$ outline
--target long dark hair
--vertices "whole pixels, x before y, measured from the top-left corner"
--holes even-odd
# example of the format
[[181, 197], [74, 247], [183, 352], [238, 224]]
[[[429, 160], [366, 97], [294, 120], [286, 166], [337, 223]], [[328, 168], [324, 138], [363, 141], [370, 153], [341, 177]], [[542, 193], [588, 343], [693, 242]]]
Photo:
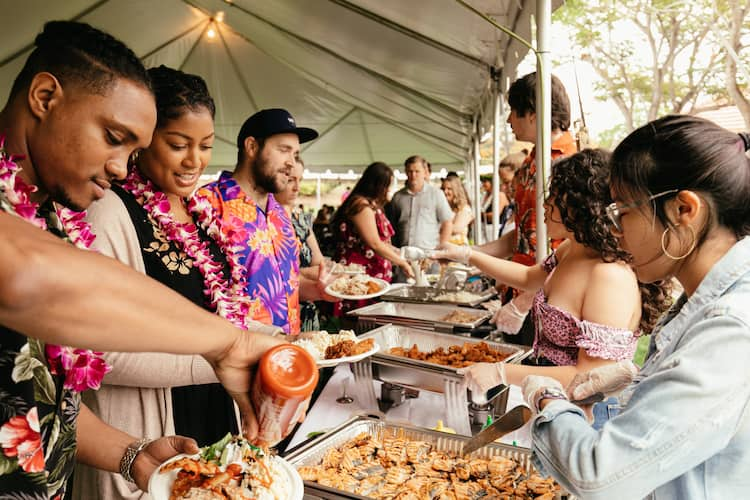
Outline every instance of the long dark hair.
[[136, 55], [123, 43], [112, 36], [84, 23], [68, 21], [50, 21], [45, 24], [42, 32], [38, 34], [34, 42], [35, 47], [14, 82], [10, 94], [11, 98], [29, 86], [34, 76], [41, 72], [50, 72], [64, 85], [69, 83], [82, 86], [91, 93], [105, 94], [114, 83], [118, 76], [142, 85], [146, 89], [151, 89], [150, 80], [143, 65]]
[[[731, 230], [739, 240], [750, 233], [750, 161], [745, 153], [750, 143], [746, 137], [729, 131], [707, 120], [693, 116], [669, 115], [646, 124], [628, 135], [614, 150], [612, 160], [612, 188], [619, 194], [624, 194], [634, 199], [639, 199], [670, 190], [691, 190], [703, 195], [708, 206], [710, 215], [708, 222], [699, 233], [696, 246], [701, 246], [711, 228], [720, 225]], [[653, 203], [656, 216], [665, 228], [672, 226], [664, 210], [665, 202], [675, 195], [657, 198]]]
[[214, 118], [215, 114], [215, 105], [204, 80], [199, 76], [190, 74], [161, 65], [161, 66], [149, 69], [148, 74], [151, 79], [156, 100], [157, 114], [157, 128], [163, 127], [167, 122], [178, 118], [188, 111], [198, 111], [205, 108]]
[[338, 223], [343, 220], [349, 220], [366, 206], [373, 205], [377, 208], [381, 208], [385, 205], [387, 198], [388, 190], [393, 178], [393, 171], [389, 166], [382, 162], [374, 162], [367, 167], [358, 181], [346, 199], [335, 213], [332, 219], [332, 223], [334, 228], [338, 227]]
[[[583, 245], [596, 251], [604, 262], [624, 261], [628, 263], [631, 259], [629, 254], [620, 248], [618, 239], [613, 235], [611, 223], [606, 213], [606, 206], [612, 202], [610, 191], [610, 152], [600, 149], [586, 149], [571, 156], [559, 160], [553, 164], [549, 190], [550, 199], [559, 210], [562, 222], [568, 230], [572, 232], [576, 241]], [[662, 283], [644, 284], [639, 282], [642, 309], [639, 327], [642, 332], [650, 332], [661, 314], [671, 305], [671, 287], [668, 282]]]

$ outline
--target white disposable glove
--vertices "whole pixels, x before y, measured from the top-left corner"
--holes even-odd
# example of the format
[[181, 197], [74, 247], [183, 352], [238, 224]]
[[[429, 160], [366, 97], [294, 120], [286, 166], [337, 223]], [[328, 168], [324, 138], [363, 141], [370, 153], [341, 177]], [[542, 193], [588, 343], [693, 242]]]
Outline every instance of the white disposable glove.
[[402, 258], [408, 261], [419, 260], [427, 258], [426, 252], [422, 249], [418, 247], [410, 246], [405, 246], [400, 248], [400, 254]]
[[506, 380], [504, 363], [476, 363], [466, 367], [458, 369], [457, 373], [464, 375], [464, 382], [472, 394], [472, 401], [477, 404], [485, 404], [487, 401], [486, 395], [487, 391], [501, 384], [507, 385]]
[[526, 313], [519, 310], [514, 303], [512, 299], [495, 312], [491, 321], [497, 326], [498, 330], [508, 334], [517, 334], [521, 327], [526, 317]]
[[636, 365], [629, 360], [624, 360], [619, 362], [605, 365], [586, 372], [577, 374], [568, 386], [567, 393], [570, 398], [575, 401], [584, 400], [601, 393], [603, 399], [619, 392], [630, 384], [639, 371]]
[[508, 334], [517, 334], [521, 327], [529, 310], [531, 309], [536, 292], [524, 291], [511, 300], [494, 313], [492, 320], [499, 330]]
[[439, 247], [432, 255], [432, 259], [453, 261], [468, 265], [471, 254], [471, 247], [467, 245], [457, 245], [450, 243], [442, 243]]
[[522, 384], [523, 397], [528, 406], [535, 412], [539, 411], [537, 404], [538, 399], [544, 390], [545, 389], [556, 389], [565, 394], [562, 384], [556, 379], [549, 377], [534, 375], [528, 375], [523, 379]]

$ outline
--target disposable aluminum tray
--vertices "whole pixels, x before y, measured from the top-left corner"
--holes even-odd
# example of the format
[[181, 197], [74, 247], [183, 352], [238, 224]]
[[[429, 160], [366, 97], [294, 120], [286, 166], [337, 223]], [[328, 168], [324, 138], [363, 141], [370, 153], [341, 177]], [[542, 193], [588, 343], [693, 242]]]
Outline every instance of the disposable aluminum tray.
[[[428, 441], [439, 451], [460, 453], [468, 437], [404, 425], [395, 424], [369, 417], [357, 416], [313, 441], [302, 445], [285, 456], [286, 460], [295, 467], [319, 465], [327, 450], [341, 446], [346, 442], [361, 433], [366, 433], [374, 436], [378, 439], [397, 434], [407, 439]], [[482, 458], [489, 458], [493, 456], [501, 456], [514, 459], [524, 468], [527, 474], [533, 471], [530, 459], [531, 453], [529, 449], [496, 443], [492, 443], [472, 453], [471, 457]], [[363, 499], [367, 497], [324, 486], [310, 481], [304, 481], [305, 493], [313, 498], [340, 499]]]
[[[347, 312], [350, 315], [357, 316], [362, 319], [377, 322], [406, 323], [410, 326], [427, 327], [431, 326], [437, 329], [441, 328], [449, 330], [454, 327], [460, 327], [468, 329], [475, 328], [490, 318], [491, 312], [465, 307], [433, 304], [418, 304], [391, 302], [380, 302]], [[462, 322], [446, 322], [441, 320], [454, 311], [461, 311], [474, 318], [472, 321]]]
[[362, 335], [360, 339], [373, 338], [381, 350], [370, 358], [374, 378], [386, 382], [440, 393], [444, 392], [446, 377], [460, 380], [464, 377], [458, 373], [456, 368], [390, 354], [388, 351], [393, 347], [411, 348], [415, 343], [421, 351], [430, 351], [440, 347], [446, 348], [467, 343], [475, 344], [484, 342], [497, 351], [508, 355], [504, 362], [512, 363], [526, 353], [523, 347], [504, 343], [440, 333], [394, 325], [385, 325]]
[[492, 298], [496, 295], [496, 291], [493, 289], [486, 290], [481, 293], [471, 293], [476, 297], [468, 301], [464, 301], [441, 299], [436, 298], [448, 292], [432, 287], [426, 287], [408, 286], [396, 287], [392, 286], [388, 292], [381, 296], [382, 300], [397, 302], [417, 303], [422, 304], [451, 304], [472, 307], [474, 307]]

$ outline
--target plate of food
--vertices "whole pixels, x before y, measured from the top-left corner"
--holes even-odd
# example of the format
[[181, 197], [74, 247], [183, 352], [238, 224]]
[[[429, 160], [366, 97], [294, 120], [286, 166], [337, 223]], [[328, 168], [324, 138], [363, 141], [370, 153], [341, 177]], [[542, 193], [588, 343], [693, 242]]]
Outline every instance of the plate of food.
[[378, 352], [381, 347], [371, 339], [358, 340], [353, 331], [349, 330], [342, 330], [337, 334], [330, 334], [324, 331], [314, 333], [294, 342], [296, 344], [306, 349], [314, 358], [318, 366], [322, 367], [333, 366], [345, 362], [355, 362], [370, 356]]
[[223, 439], [212, 445], [202, 448], [200, 454], [190, 455], [177, 455], [164, 463], [154, 471], [149, 481], [148, 492], [154, 500], [203, 499], [229, 499], [252, 498], [260, 500], [302, 500], [304, 493], [304, 486], [296, 469], [282, 458], [270, 455], [260, 448], [254, 446], [242, 438], [228, 434]]
[[359, 300], [373, 298], [382, 295], [388, 291], [390, 287], [389, 283], [381, 279], [372, 277], [365, 274], [355, 274], [342, 276], [336, 279], [325, 288], [325, 292], [330, 295], [337, 298], [352, 300]]

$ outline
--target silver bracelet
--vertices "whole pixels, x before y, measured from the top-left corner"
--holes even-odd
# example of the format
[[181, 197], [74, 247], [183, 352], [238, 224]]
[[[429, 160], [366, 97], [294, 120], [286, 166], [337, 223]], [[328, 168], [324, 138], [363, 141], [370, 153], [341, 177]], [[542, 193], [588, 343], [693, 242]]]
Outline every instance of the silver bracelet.
[[128, 445], [120, 461], [119, 468], [120, 473], [127, 481], [135, 483], [135, 481], [132, 476], [132, 470], [133, 464], [136, 458], [141, 451], [153, 441], [147, 438], [142, 438]]

